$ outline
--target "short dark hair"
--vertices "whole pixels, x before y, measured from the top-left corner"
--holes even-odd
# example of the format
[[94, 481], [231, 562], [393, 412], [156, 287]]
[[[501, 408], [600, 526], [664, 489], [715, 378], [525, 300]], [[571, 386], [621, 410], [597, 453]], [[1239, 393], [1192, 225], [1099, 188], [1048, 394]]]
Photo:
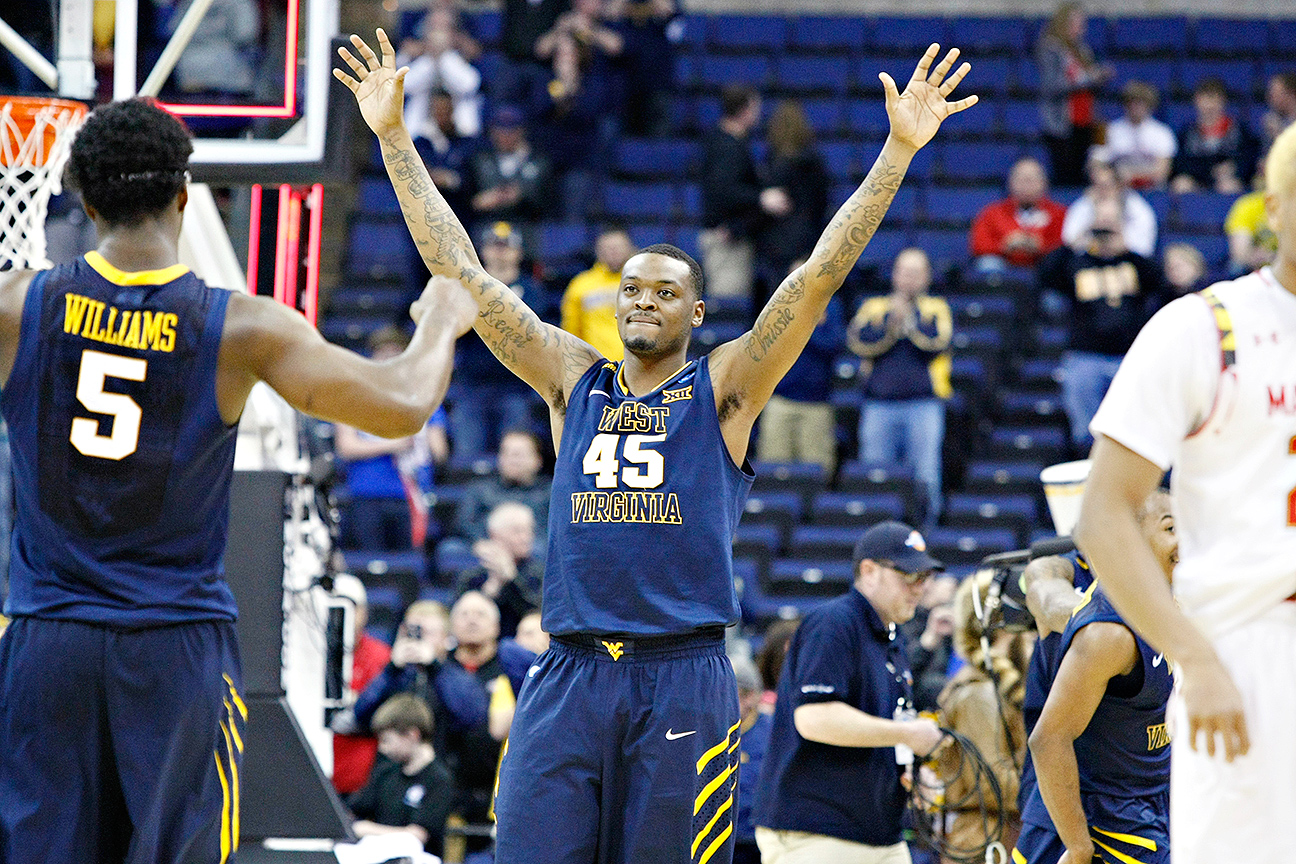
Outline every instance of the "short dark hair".
[[1219, 96], [1222, 99], [1227, 99], [1228, 94], [1227, 89], [1223, 81], [1218, 78], [1206, 78], [1198, 83], [1193, 90], [1193, 96], [1200, 95], [1210, 94]]
[[722, 117], [727, 118], [734, 117], [746, 109], [751, 102], [759, 96], [754, 87], [747, 85], [731, 84], [722, 88], [720, 95]]
[[1296, 71], [1287, 71], [1276, 73], [1271, 79], [1279, 81], [1284, 88], [1290, 93], [1296, 96]]
[[376, 711], [371, 722], [371, 729], [376, 734], [390, 730], [403, 734], [413, 729], [418, 731], [423, 741], [431, 740], [434, 729], [434, 717], [431, 710], [423, 699], [411, 693], [399, 693], [386, 700]]
[[671, 244], [657, 243], [641, 249], [637, 254], [660, 254], [686, 263], [689, 268], [695, 300], [703, 300], [704, 292], [704, 275], [701, 267], [695, 259], [681, 249]]
[[148, 98], [134, 98], [99, 107], [91, 113], [73, 141], [66, 177], [85, 201], [111, 225], [119, 225], [158, 213], [165, 209], [185, 187], [189, 157], [193, 150], [190, 132], [182, 122]]

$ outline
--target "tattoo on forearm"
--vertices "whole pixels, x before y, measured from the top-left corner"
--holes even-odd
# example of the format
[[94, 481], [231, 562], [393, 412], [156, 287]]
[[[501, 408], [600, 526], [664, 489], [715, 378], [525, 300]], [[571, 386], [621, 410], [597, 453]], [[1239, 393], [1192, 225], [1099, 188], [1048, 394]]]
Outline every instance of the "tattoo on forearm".
[[796, 318], [795, 304], [799, 303], [804, 297], [804, 274], [799, 270], [796, 275], [788, 279], [778, 289], [767, 305], [762, 311], [744, 343], [744, 349], [753, 362], [761, 362], [767, 355], [771, 349]]
[[839, 210], [821, 237], [812, 259], [819, 259], [819, 268], [816, 277], [837, 280], [844, 279], [877, 229], [903, 178], [903, 173], [884, 156], [880, 156], [863, 183]]

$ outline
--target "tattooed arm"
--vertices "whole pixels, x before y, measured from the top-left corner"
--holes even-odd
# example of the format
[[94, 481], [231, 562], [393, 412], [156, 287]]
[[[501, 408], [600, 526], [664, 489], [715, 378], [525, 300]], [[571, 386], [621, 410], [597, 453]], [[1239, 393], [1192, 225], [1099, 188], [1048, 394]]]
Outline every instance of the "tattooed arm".
[[428, 175], [402, 119], [403, 81], [407, 69], [395, 69], [395, 53], [384, 31], [377, 30], [382, 60], [356, 35], [350, 39], [363, 60], [341, 47], [339, 53], [356, 77], [334, 68], [334, 75], [354, 93], [366, 122], [379, 138], [384, 161], [412, 237], [431, 273], [458, 279], [477, 300], [479, 314], [473, 328], [503, 364], [534, 388], [548, 402], [557, 440], [571, 387], [601, 355], [586, 343], [541, 320], [513, 291], [485, 271], [465, 230]]
[[891, 76], [881, 73], [891, 127], [887, 141], [863, 183], [835, 214], [806, 263], [792, 272], [777, 289], [748, 333], [714, 350], [710, 363], [722, 429], [731, 454], [741, 463], [752, 425], [780, 380], [803, 350], [824, 310], [880, 224], [915, 153], [933, 137], [944, 118], [976, 103], [975, 95], [951, 103], [946, 99], [971, 67], [966, 63], [950, 74], [959, 52], [953, 48], [934, 69], [930, 68], [940, 48], [933, 43], [919, 62], [903, 93], [899, 93]]

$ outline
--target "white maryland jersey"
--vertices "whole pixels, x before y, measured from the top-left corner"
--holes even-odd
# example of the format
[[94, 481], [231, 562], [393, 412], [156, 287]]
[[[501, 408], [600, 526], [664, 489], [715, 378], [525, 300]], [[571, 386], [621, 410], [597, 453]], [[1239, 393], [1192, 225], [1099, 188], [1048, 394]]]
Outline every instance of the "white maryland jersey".
[[1091, 432], [1109, 437], [1165, 470], [1173, 467], [1171, 486], [1180, 560], [1174, 575], [1174, 590], [1182, 608], [1204, 632], [1216, 637], [1258, 617], [1296, 592], [1296, 296], [1279, 285], [1269, 268], [1171, 302], [1146, 325], [1127, 354], [1091, 426]]

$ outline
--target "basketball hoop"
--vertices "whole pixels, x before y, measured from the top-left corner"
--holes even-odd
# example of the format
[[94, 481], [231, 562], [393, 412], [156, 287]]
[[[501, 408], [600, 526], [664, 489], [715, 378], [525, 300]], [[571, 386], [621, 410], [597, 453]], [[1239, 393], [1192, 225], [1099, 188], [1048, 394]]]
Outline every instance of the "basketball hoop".
[[61, 191], [62, 170], [70, 153], [71, 143], [87, 112], [86, 106], [78, 102], [55, 98], [13, 96], [0, 98], [0, 162], [0, 269], [20, 268], [43, 269], [53, 266], [46, 256], [45, 223], [50, 195]]

